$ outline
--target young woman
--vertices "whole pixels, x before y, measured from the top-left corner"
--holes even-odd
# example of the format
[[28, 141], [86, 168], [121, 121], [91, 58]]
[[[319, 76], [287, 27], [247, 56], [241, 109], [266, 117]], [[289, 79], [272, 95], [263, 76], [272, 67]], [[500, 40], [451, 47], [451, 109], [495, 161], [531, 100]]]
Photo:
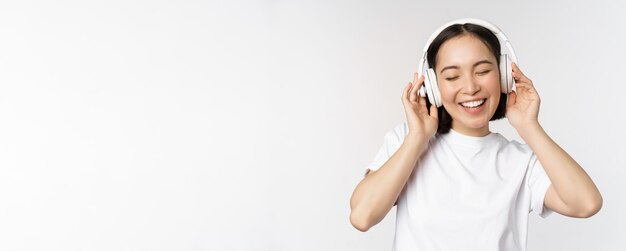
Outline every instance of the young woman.
[[[576, 218], [587, 218], [597, 213], [602, 205], [602, 197], [592, 180], [578, 164], [548, 136], [538, 121], [540, 98], [532, 82], [514, 63], [510, 63], [516, 91], [502, 93], [500, 62], [501, 45], [493, 29], [472, 22], [453, 24], [442, 30], [427, 48], [427, 63], [434, 71], [442, 105], [439, 109], [417, 93], [424, 81], [424, 76], [417, 73], [401, 94], [407, 121], [397, 126], [385, 135], [385, 142], [368, 168], [366, 176], [356, 187], [350, 201], [351, 210], [350, 221], [359, 231], [366, 231], [383, 219], [393, 206], [397, 205], [396, 228], [393, 250], [525, 250], [529, 212], [533, 212], [544, 218], [552, 212]], [[498, 133], [490, 132], [489, 122], [505, 116], [526, 144], [508, 140]]]

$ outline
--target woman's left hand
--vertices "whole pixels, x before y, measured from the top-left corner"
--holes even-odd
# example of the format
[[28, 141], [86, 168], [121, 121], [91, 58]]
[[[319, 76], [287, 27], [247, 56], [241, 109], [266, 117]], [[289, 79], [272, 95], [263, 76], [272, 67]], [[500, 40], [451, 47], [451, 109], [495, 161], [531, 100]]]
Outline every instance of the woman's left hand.
[[517, 64], [513, 63], [512, 74], [513, 78], [515, 81], [516, 91], [509, 93], [508, 102], [505, 114], [510, 123], [516, 130], [520, 130], [520, 126], [527, 125], [530, 123], [538, 123], [538, 116], [540, 104], [540, 98], [531, 80], [522, 73]]

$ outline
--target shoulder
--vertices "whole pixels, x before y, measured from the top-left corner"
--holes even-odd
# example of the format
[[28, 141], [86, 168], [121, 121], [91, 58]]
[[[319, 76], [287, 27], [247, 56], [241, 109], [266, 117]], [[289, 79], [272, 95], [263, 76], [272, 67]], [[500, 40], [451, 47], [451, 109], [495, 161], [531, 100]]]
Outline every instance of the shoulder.
[[[394, 141], [401, 144], [409, 133], [409, 129], [407, 121], [396, 124], [391, 130], [389, 130], [386, 135], [385, 138], [390, 141]], [[429, 145], [438, 140], [440, 138], [436, 135], [429, 140]]]
[[393, 129], [394, 134], [401, 138], [403, 138], [407, 136], [409, 132], [408, 124], [407, 122], [404, 122], [397, 124]]
[[407, 136], [409, 131], [407, 122], [404, 122], [397, 124], [390, 130], [386, 133], [385, 138], [385, 139], [389, 141], [402, 142], [406, 136]]
[[498, 133], [496, 133], [497, 138], [496, 136], [498, 143], [499, 141], [500, 150], [504, 153], [511, 155], [525, 156], [528, 157], [532, 156], [534, 154], [532, 150], [527, 144], [514, 140], [510, 140]]

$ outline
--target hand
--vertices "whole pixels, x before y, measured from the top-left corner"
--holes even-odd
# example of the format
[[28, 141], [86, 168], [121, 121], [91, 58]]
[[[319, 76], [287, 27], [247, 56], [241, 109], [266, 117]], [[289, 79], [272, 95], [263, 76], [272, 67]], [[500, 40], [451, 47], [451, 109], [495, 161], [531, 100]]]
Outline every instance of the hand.
[[531, 80], [524, 75], [515, 63], [512, 63], [513, 77], [515, 81], [516, 91], [509, 93], [508, 102], [506, 109], [506, 116], [512, 126], [519, 131], [520, 127], [531, 123], [538, 123], [538, 116], [540, 104], [540, 98]]
[[413, 83], [409, 83], [405, 89], [402, 96], [402, 100], [404, 107], [410, 134], [416, 135], [424, 139], [429, 140], [436, 133], [438, 126], [438, 114], [437, 107], [433, 104], [430, 108], [430, 115], [426, 105], [425, 97], [419, 97], [418, 90], [423, 84], [424, 76], [418, 77], [418, 73], [415, 73]]

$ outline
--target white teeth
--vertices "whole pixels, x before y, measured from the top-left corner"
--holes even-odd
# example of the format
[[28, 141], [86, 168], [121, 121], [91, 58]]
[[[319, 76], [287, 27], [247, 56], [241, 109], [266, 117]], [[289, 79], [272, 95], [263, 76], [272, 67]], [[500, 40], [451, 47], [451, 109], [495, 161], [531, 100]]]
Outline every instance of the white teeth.
[[482, 100], [467, 102], [461, 103], [461, 105], [465, 107], [470, 108], [476, 107], [483, 104], [485, 101], [485, 99], [482, 99]]

